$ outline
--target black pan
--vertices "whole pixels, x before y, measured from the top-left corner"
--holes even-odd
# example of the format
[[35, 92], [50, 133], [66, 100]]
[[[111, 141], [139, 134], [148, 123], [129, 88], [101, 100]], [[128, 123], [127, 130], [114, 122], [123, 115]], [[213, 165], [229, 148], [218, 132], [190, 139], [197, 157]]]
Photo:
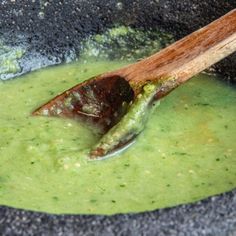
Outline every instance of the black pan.
[[[195, 0], [123, 0], [117, 1], [111, 0], [6, 0], [0, 0], [0, 36], [7, 44], [15, 46], [23, 46], [27, 51], [20, 63], [22, 70], [16, 74], [9, 74], [4, 78], [9, 78], [43, 67], [75, 59], [79, 54], [81, 40], [89, 35], [104, 31], [108, 27], [121, 24], [144, 29], [164, 29], [172, 33], [178, 39], [219, 17], [236, 7], [236, 0], [207, 0], [203, 1]], [[236, 190], [192, 204], [184, 205], [173, 208], [138, 214], [123, 214], [112, 216], [56, 215], [33, 212], [5, 207], [0, 207], [0, 235], [124, 235], [208, 235], [221, 236], [236, 235]], [[221, 74], [225, 80], [236, 82], [236, 53], [215, 66], [215, 71]]]

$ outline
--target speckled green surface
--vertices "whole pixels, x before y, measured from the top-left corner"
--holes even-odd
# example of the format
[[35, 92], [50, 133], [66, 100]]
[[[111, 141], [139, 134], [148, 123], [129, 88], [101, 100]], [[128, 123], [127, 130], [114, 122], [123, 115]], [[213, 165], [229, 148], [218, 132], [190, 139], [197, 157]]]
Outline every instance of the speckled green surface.
[[0, 82], [0, 125], [0, 204], [22, 208], [55, 213], [80, 213], [111, 214], [121, 212], [137, 212], [156, 209], [195, 201], [216, 194], [233, 189], [236, 185], [236, 177], [235, 147], [234, 142], [236, 135], [235, 119], [236, 115], [235, 105], [236, 99], [235, 88], [224, 84], [213, 77], [205, 75], [195, 78], [166, 97], [150, 118], [146, 129], [139, 137], [134, 145], [124, 153], [116, 158], [98, 162], [87, 162], [85, 155], [88, 149], [98, 138], [89, 130], [77, 123], [70, 120], [30, 117], [30, 112], [38, 106], [52, 97], [75, 84], [95, 74], [122, 66], [122, 63], [110, 62], [93, 63], [89, 64], [82, 64], [76, 63], [64, 66], [39, 71], [13, 81]]
[[16, 74], [16, 73], [21, 71], [21, 67], [18, 60], [24, 55], [25, 50], [19, 47], [12, 47], [6, 46], [0, 39], [0, 79], [5, 75], [12, 74]]
[[123, 26], [118, 26], [110, 29], [101, 34], [97, 34], [90, 37], [83, 42], [81, 48], [81, 56], [88, 58], [96, 58], [131, 61], [141, 59], [147, 56], [147, 55], [151, 55], [170, 44], [174, 42], [173, 36], [165, 32], [157, 30], [148, 31], [148, 30], [145, 31]]

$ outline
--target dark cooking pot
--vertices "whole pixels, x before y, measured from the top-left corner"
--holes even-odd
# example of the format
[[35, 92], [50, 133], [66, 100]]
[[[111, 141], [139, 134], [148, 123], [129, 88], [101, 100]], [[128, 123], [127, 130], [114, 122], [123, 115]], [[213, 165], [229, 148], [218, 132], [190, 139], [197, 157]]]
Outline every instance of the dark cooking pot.
[[[79, 55], [79, 51], [81, 39], [91, 34], [101, 32], [108, 27], [121, 24], [148, 29], [162, 28], [173, 33], [176, 39], [181, 37], [206, 24], [236, 7], [236, 0], [207, 0], [203, 1], [195, 0], [122, 0], [118, 1], [110, 0], [63, 0], [59, 1], [47, 0], [2, 0], [0, 4], [0, 36], [7, 44], [15, 46], [22, 46], [26, 49], [26, 53], [20, 62], [21, 70], [18, 74], [9, 74], [4, 78], [9, 78], [42, 67], [74, 59]], [[123, 214], [112, 216], [59, 215], [54, 215], [27, 211], [4, 207], [0, 207], [0, 235], [7, 235], [215, 235], [236, 235], [236, 190], [231, 192], [207, 199], [194, 204], [184, 205], [173, 208], [138, 214]], [[215, 70], [223, 75], [225, 79], [236, 81], [236, 53], [215, 66]]]

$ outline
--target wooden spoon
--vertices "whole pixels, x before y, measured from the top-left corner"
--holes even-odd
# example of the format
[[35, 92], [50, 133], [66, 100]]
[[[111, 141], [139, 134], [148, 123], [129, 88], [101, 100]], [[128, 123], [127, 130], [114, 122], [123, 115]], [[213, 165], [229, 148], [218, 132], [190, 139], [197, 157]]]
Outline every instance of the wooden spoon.
[[[142, 91], [145, 84], [152, 82], [160, 85], [155, 94], [155, 98], [159, 99], [195, 75], [236, 51], [236, 8], [230, 12], [217, 20], [171, 45], [157, 53], [143, 60], [120, 69], [99, 75], [73, 87], [56, 97], [33, 112], [33, 115], [41, 115], [65, 117], [76, 119], [82, 119], [98, 126], [103, 134], [116, 125], [122, 118], [127, 111], [125, 104], [128, 104], [135, 99]], [[114, 145], [109, 149], [105, 150], [98, 145], [91, 153], [90, 158], [100, 158], [118, 148], [122, 148], [126, 144], [135, 136], [130, 135], [125, 141], [121, 141]]]

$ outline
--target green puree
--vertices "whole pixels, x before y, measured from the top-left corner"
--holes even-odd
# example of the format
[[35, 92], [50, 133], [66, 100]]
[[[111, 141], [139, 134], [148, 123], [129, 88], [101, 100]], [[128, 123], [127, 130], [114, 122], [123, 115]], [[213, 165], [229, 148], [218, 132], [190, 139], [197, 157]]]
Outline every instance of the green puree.
[[119, 62], [92, 62], [87, 64], [77, 63], [41, 70], [11, 81], [0, 82], [0, 204], [21, 208], [54, 213], [80, 213], [111, 214], [125, 212], [138, 212], [193, 202], [203, 198], [230, 190], [236, 187], [236, 148], [235, 144], [236, 136], [236, 93], [235, 88], [231, 87], [211, 76], [201, 75], [179, 88], [163, 99], [160, 106], [155, 109], [149, 118], [146, 128], [138, 137], [136, 142], [127, 150], [116, 157], [101, 161], [87, 161], [86, 155], [90, 148], [98, 142], [99, 137], [93, 134], [91, 130], [79, 123], [68, 119], [64, 119], [41, 117], [30, 117], [32, 110], [64, 90], [96, 74], [122, 66]]

